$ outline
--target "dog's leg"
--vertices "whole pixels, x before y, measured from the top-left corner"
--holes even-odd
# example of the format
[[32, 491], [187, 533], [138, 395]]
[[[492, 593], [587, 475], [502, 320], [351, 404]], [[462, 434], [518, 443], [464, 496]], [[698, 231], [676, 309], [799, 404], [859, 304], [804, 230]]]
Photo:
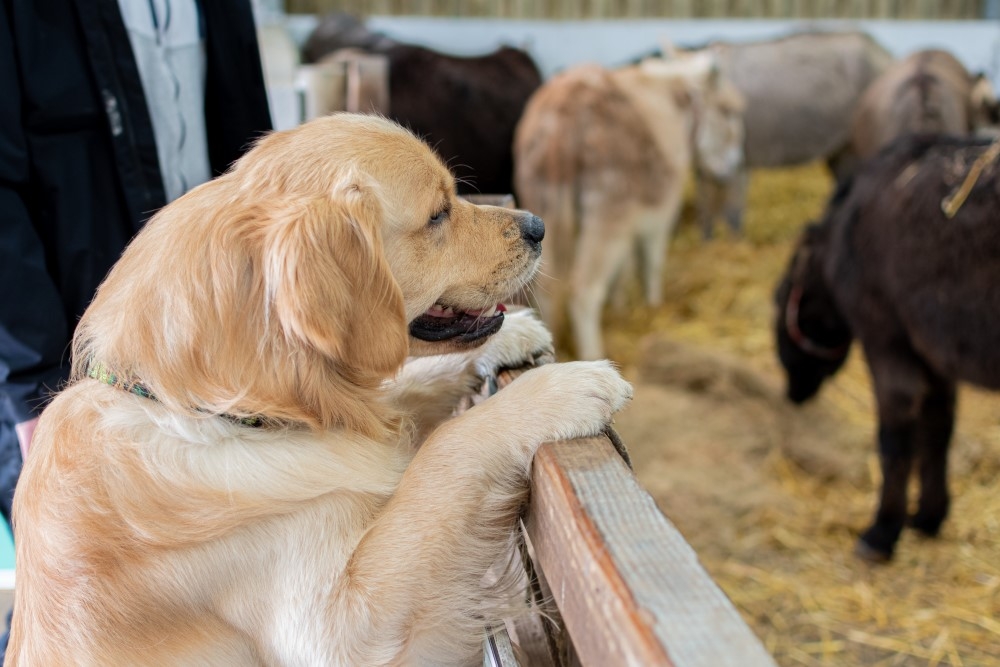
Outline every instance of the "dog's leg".
[[393, 398], [395, 406], [409, 414], [416, 428], [416, 443], [422, 442], [425, 437], [444, 420], [450, 417], [459, 401], [479, 389], [486, 378], [496, 375], [499, 370], [537, 364], [542, 361], [551, 360], [553, 353], [552, 337], [534, 312], [526, 308], [511, 309], [506, 315], [502, 328], [483, 345], [468, 352], [426, 357], [410, 358], [392, 384]]
[[338, 646], [343, 664], [457, 664], [476, 656], [484, 625], [499, 618], [513, 599], [507, 591], [493, 591], [483, 586], [483, 577], [496, 560], [508, 551], [534, 453], [541, 442], [598, 434], [629, 398], [632, 390], [608, 362], [576, 362], [547, 365], [528, 371], [495, 396], [444, 424], [427, 439], [405, 472], [398, 489], [358, 545], [334, 591], [336, 599], [331, 607], [345, 615], [330, 620], [335, 624], [351, 624], [355, 643]]
[[410, 358], [389, 387], [395, 407], [405, 414], [412, 425], [411, 442], [416, 447], [442, 422], [450, 417], [462, 398], [475, 392], [482, 382], [476, 375], [467, 355], [458, 353], [444, 355]]

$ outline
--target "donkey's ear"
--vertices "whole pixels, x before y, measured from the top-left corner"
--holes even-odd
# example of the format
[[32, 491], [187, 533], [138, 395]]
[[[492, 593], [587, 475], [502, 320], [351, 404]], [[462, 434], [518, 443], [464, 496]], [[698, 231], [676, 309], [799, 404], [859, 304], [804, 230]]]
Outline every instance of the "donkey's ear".
[[980, 129], [981, 124], [997, 125], [1000, 120], [1000, 104], [997, 99], [996, 94], [991, 82], [985, 75], [980, 73], [974, 78], [969, 100], [970, 108], [970, 123], [973, 129]]
[[377, 195], [371, 187], [358, 183], [360, 179], [348, 177], [328, 197], [316, 198], [299, 205], [284, 219], [272, 225], [265, 251], [267, 286], [270, 306], [287, 338], [313, 349], [338, 364], [364, 372], [391, 373], [401, 365], [407, 353], [408, 337], [402, 294], [390, 271], [383, 251], [380, 232], [382, 212]]

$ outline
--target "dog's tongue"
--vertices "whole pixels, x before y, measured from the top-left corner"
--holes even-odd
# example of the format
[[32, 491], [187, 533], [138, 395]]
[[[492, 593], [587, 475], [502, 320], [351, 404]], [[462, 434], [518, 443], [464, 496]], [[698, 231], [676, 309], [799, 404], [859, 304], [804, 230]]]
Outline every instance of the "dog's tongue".
[[501, 327], [506, 309], [504, 305], [499, 303], [489, 308], [462, 311], [440, 304], [435, 304], [409, 324], [410, 334], [417, 339], [432, 342], [453, 339], [470, 342], [495, 333]]

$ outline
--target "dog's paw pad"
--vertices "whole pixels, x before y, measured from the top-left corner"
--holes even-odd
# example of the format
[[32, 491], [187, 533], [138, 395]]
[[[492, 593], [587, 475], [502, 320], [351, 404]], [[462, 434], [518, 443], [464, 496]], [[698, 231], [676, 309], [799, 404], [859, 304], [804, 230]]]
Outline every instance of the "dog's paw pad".
[[605, 361], [556, 363], [533, 370], [523, 376], [524, 382], [520, 385], [528, 392], [524, 398], [532, 403], [538, 417], [539, 428], [546, 432], [546, 439], [569, 439], [596, 435], [603, 431], [610, 422], [614, 414], [623, 408], [632, 397], [632, 387], [609, 362]]

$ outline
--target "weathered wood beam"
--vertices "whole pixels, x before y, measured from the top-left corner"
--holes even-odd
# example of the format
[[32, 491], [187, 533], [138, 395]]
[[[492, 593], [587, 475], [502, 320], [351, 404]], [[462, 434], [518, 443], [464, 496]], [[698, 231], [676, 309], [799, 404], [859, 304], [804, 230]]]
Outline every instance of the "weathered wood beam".
[[698, 561], [696, 554], [638, 483], [606, 436], [575, 441], [544, 444], [535, 456], [532, 473], [532, 495], [527, 524], [537, 567], [544, 573], [579, 660], [585, 666], [633, 665], [647, 667], [774, 667], [774, 661]]

